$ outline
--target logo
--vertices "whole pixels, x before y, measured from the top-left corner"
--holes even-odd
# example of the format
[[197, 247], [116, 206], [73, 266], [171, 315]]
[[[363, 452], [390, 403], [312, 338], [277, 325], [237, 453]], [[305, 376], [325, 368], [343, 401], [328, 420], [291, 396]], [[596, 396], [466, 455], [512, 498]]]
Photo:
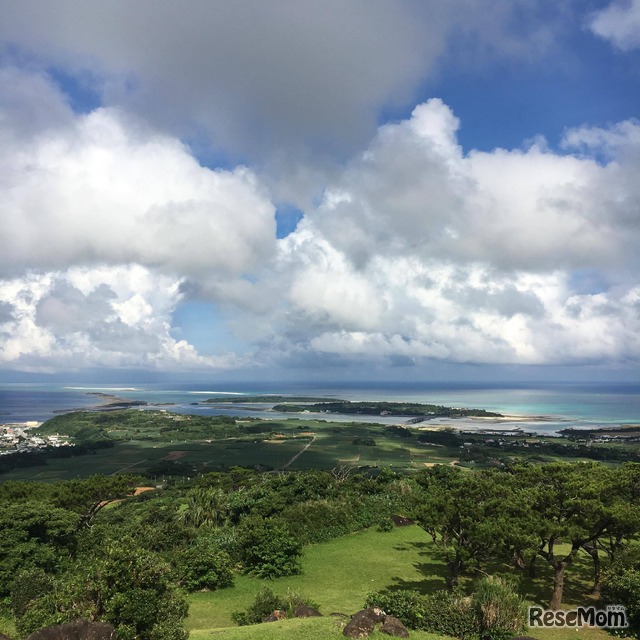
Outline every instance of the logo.
[[607, 629], [617, 629], [629, 627], [625, 607], [620, 605], [611, 605], [602, 610], [594, 607], [580, 607], [570, 610], [550, 610], [535, 606], [528, 607], [528, 621], [529, 627], [581, 627], [586, 626]]

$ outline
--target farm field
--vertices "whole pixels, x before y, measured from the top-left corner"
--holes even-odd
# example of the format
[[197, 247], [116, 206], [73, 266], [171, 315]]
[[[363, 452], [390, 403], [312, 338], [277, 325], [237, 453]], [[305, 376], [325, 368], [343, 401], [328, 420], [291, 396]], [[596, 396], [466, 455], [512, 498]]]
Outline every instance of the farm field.
[[353, 421], [335, 422], [301, 416], [269, 420], [253, 417], [202, 416], [172, 413], [165, 410], [126, 409], [106, 412], [82, 411], [57, 416], [33, 431], [35, 435], [48, 436], [61, 433], [80, 445], [77, 456], [68, 450], [34, 454], [32, 459], [3, 457], [0, 480], [50, 480], [82, 478], [97, 473], [109, 475], [124, 472], [143, 474], [153, 479], [172, 477], [192, 477], [202, 473], [238, 466], [267, 470], [331, 469], [343, 466], [365, 470], [387, 467], [400, 471], [415, 471], [437, 464], [453, 464], [468, 467], [500, 466], [515, 461], [545, 462], [594, 459], [609, 464], [640, 460], [640, 442], [602, 442], [595, 444], [570, 437], [533, 436], [523, 433], [499, 434], [492, 432], [457, 432], [433, 419], [426, 424], [406, 425], [401, 418], [397, 425]]
[[[337, 466], [372, 467], [390, 466], [396, 469], [419, 469], [437, 463], [447, 464], [457, 460], [458, 449], [418, 443], [416, 439], [401, 438], [390, 434], [386, 426], [367, 423], [341, 423], [291, 418], [284, 421], [238, 420], [238, 437], [207, 438], [182, 440], [179, 426], [170, 432], [163, 432], [154, 427], [135, 430], [126, 426], [112, 425], [103, 433], [115, 443], [113, 447], [97, 449], [89, 454], [65, 458], [51, 458], [43, 465], [6, 471], [1, 476], [1, 480], [37, 480], [46, 481], [87, 477], [94, 474], [113, 474], [121, 472], [144, 473], [156, 477], [167, 475], [179, 475], [186, 476], [232, 466], [246, 466], [270, 469], [330, 469]], [[374, 445], [361, 443], [373, 440]], [[254, 429], [260, 432], [251, 435]]]

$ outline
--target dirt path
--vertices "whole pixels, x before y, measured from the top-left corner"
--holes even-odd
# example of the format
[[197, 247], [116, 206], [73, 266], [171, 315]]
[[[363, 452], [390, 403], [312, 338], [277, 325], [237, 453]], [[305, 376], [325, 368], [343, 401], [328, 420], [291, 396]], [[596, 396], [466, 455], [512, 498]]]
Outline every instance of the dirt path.
[[283, 470], [290, 466], [293, 462], [297, 460], [311, 445], [315, 441], [316, 437], [315, 434], [308, 443], [288, 461], [282, 467]]
[[111, 475], [116, 475], [116, 474], [126, 470], [147, 461], [147, 458], [143, 460], [139, 461], [117, 470], [110, 474]]

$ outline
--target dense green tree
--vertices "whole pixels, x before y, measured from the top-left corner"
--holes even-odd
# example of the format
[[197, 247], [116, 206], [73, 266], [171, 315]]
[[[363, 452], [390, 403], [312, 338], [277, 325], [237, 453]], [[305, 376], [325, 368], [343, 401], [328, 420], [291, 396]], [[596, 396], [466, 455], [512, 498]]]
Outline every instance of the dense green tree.
[[601, 592], [602, 601], [606, 605], [621, 605], [625, 606], [628, 618], [629, 628], [628, 633], [625, 629], [625, 635], [632, 635], [640, 638], [640, 547], [636, 546], [627, 549], [618, 556], [604, 573]]
[[56, 507], [45, 501], [29, 501], [18, 503], [0, 503], [0, 529], [2, 536], [0, 547], [0, 596], [8, 595], [12, 583], [17, 574], [24, 569], [41, 568], [47, 571], [56, 571], [68, 561], [75, 545], [75, 532], [80, 521], [80, 516], [74, 512]]
[[444, 557], [449, 573], [446, 585], [452, 590], [457, 584], [460, 573], [473, 563], [477, 565], [504, 550], [505, 533], [512, 527], [512, 512], [520, 507], [509, 484], [496, 481], [496, 474], [466, 473], [451, 467], [437, 466], [422, 473], [417, 481], [424, 487], [424, 492], [415, 508], [414, 515], [419, 525], [433, 537]]
[[259, 577], [268, 579], [295, 574], [300, 572], [299, 558], [302, 552], [302, 544], [292, 536], [283, 524], [256, 517], [244, 519], [238, 527], [237, 536], [237, 547], [241, 560], [250, 573]]
[[181, 585], [188, 591], [205, 590], [213, 590], [231, 586], [233, 582], [233, 564], [229, 554], [220, 549], [217, 539], [207, 534], [199, 536], [182, 551], [176, 558], [176, 569], [180, 578]]
[[529, 505], [530, 513], [524, 515], [513, 530], [512, 541], [516, 550], [522, 555], [526, 555], [527, 551], [533, 551], [550, 565], [554, 573], [554, 587], [549, 607], [556, 609], [561, 606], [566, 571], [581, 549], [588, 548], [611, 536], [628, 536], [637, 526], [639, 511], [637, 506], [627, 502], [628, 492], [622, 482], [621, 470], [609, 468], [597, 463], [555, 463], [542, 466], [528, 465], [516, 468], [513, 476], [523, 502]]
[[22, 616], [16, 621], [19, 631], [25, 634], [48, 625], [68, 622], [78, 618], [108, 621], [116, 626], [118, 638], [125, 640], [186, 640], [187, 635], [181, 624], [187, 614], [187, 603], [179, 594], [171, 578], [171, 567], [155, 554], [138, 547], [133, 539], [105, 542], [100, 554], [80, 556], [72, 567], [55, 581], [53, 588], [50, 592], [30, 602]]

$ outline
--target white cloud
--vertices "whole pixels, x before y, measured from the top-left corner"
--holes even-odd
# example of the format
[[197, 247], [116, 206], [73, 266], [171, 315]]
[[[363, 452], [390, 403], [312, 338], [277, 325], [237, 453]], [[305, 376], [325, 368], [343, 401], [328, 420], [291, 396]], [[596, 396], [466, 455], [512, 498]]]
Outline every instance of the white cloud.
[[623, 51], [628, 51], [640, 47], [640, 0], [615, 0], [605, 8], [595, 13], [590, 22], [590, 29], [597, 35], [612, 42], [614, 46]]
[[[258, 174], [246, 168], [213, 171], [199, 165], [186, 145], [115, 108], [101, 108], [84, 115], [74, 114], [44, 75], [8, 69], [3, 76], [16, 84], [14, 94], [0, 83], [0, 134], [4, 149], [0, 161], [0, 361], [4, 366], [32, 370], [95, 366], [184, 369], [264, 364], [300, 357], [326, 362], [400, 358], [406, 361], [433, 358], [460, 362], [533, 364], [632, 360], [640, 359], [640, 292], [637, 275], [640, 234], [640, 125], [631, 119], [606, 129], [584, 127], [566, 132], [563, 152], [552, 151], [541, 140], [524, 149], [464, 153], [457, 139], [458, 119], [440, 99], [416, 106], [410, 119], [381, 127], [365, 151], [356, 155], [327, 185], [319, 205], [308, 209], [295, 232], [282, 241], [275, 241], [274, 208]], [[209, 299], [223, 306], [238, 339], [254, 348], [254, 354], [202, 357], [187, 339], [179, 339], [170, 323], [177, 306], [191, 298]], [[605, 285], [596, 291], [573, 287], [574, 274], [586, 268], [596, 271]]]
[[13, 314], [0, 325], [0, 330], [5, 337], [0, 343], [0, 361], [5, 367], [37, 371], [99, 367], [165, 369], [206, 369], [238, 365], [241, 361], [230, 353], [215, 357], [201, 357], [187, 341], [176, 339], [172, 334], [171, 315], [180, 301], [179, 282], [168, 276], [159, 275], [139, 266], [119, 267], [77, 268], [45, 274], [30, 273], [18, 278], [0, 281], [0, 298], [12, 304]]
[[[553, 270], [559, 268], [579, 268], [588, 265], [615, 265], [635, 257], [629, 239], [638, 240], [636, 229], [622, 227], [609, 210], [611, 203], [638, 192], [633, 174], [638, 164], [637, 124], [631, 122], [613, 129], [610, 135], [625, 138], [626, 148], [636, 149], [636, 157], [629, 152], [616, 154], [616, 161], [602, 167], [590, 154], [579, 156], [557, 154], [537, 144], [526, 150], [497, 150], [464, 155], [456, 140], [457, 120], [441, 101], [434, 99], [416, 108], [410, 120], [382, 127], [370, 147], [350, 164], [340, 179], [328, 187], [313, 222], [327, 239], [360, 266], [377, 254], [407, 253], [464, 262], [486, 262], [503, 269]], [[576, 142], [578, 132], [568, 135]]]
[[[74, 116], [63, 109], [48, 85], [56, 106], [49, 121], [43, 115], [44, 107], [34, 110], [30, 122], [31, 137], [25, 140], [15, 122], [27, 118], [21, 111], [21, 100], [4, 101], [0, 124], [0, 136], [4, 143], [0, 169], [0, 274], [27, 268], [56, 269], [72, 264], [123, 264], [134, 262], [177, 274], [212, 277], [242, 274], [259, 266], [275, 249], [274, 209], [264, 188], [252, 172], [241, 166], [232, 171], [214, 171], [201, 167], [183, 144], [177, 140], [144, 127], [112, 109], [98, 109], [87, 115]], [[19, 76], [24, 94], [28, 96], [44, 84], [42, 76]], [[0, 93], [11, 92], [11, 86], [2, 85]]]
[[[554, 153], [539, 142], [524, 150], [463, 153], [456, 141], [457, 119], [441, 101], [433, 100], [416, 108], [410, 120], [382, 127], [367, 151], [353, 160], [335, 184], [329, 185], [317, 210], [309, 211], [296, 232], [282, 243], [281, 258], [289, 267], [289, 293], [295, 313], [289, 315], [289, 334], [299, 346], [338, 357], [365, 358], [396, 357], [445, 359], [459, 362], [540, 364], [569, 362], [638, 360], [640, 356], [640, 319], [637, 282], [640, 200], [636, 177], [640, 169], [638, 124], [630, 120], [606, 130], [583, 129], [566, 132], [565, 147], [580, 154]], [[586, 267], [600, 271], [608, 285], [604, 291], [575, 291], [571, 280]]]

